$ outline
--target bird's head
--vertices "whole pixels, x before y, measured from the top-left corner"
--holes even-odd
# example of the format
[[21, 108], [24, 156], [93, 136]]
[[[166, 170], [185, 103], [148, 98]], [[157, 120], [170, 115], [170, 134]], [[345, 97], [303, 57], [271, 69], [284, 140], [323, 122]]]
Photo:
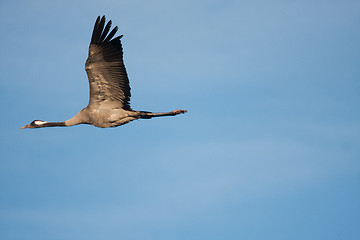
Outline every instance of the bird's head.
[[40, 120], [35, 120], [33, 121], [29, 124], [20, 128], [20, 129], [29, 128], [38, 128], [43, 127], [43, 125], [47, 123], [47, 122]]

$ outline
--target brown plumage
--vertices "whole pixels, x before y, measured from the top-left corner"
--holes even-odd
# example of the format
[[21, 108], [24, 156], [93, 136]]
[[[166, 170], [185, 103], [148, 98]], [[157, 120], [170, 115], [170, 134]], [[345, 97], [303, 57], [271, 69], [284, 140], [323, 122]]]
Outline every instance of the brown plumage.
[[110, 127], [116, 127], [127, 123], [133, 120], [144, 118], [148, 119], [153, 117], [172, 116], [187, 112], [186, 110], [175, 110], [170, 112], [156, 113], [132, 110], [130, 106], [130, 97], [131, 97], [129, 80], [126, 71], [123, 60], [123, 48], [120, 40], [123, 35], [113, 38], [118, 29], [117, 26], [109, 33], [111, 26], [111, 20], [105, 25], [105, 15], [100, 20], [100, 15], [96, 20], [89, 48], [89, 55], [87, 60], [85, 66], [89, 81], [89, 86], [90, 92], [89, 103], [87, 107], [83, 109], [72, 118], [63, 122], [47, 122], [39, 120], [35, 120], [29, 124], [21, 128], [36, 128], [60, 126], [71, 126], [79, 124], [90, 124], [94, 126], [103, 128]]

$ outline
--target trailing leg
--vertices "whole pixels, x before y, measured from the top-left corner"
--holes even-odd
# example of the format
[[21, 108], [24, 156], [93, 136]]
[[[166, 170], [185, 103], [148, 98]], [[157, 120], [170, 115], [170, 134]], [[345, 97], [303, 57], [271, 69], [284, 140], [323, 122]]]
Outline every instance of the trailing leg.
[[174, 116], [179, 114], [183, 114], [187, 112], [187, 110], [183, 110], [179, 109], [177, 110], [176, 110], [169, 112], [155, 113], [143, 111], [139, 112], [141, 113], [141, 118], [148, 119], [154, 117], [172, 116]]

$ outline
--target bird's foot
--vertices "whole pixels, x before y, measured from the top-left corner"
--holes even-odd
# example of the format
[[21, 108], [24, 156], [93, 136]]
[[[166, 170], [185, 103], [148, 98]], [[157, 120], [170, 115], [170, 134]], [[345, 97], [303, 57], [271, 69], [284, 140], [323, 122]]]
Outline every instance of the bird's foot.
[[183, 110], [180, 109], [176, 110], [175, 110], [170, 113], [173, 113], [175, 115], [179, 114], [183, 114], [187, 112], [187, 110]]

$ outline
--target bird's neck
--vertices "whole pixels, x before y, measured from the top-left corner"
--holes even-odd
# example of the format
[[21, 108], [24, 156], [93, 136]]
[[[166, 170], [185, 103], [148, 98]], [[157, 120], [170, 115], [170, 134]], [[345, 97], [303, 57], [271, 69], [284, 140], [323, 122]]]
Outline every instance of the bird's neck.
[[45, 123], [40, 126], [41, 127], [63, 127], [67, 126], [65, 122], [47, 122]]
[[54, 127], [63, 127], [72, 126], [80, 124], [84, 124], [89, 123], [85, 120], [87, 119], [85, 113], [84, 115], [84, 110], [82, 110], [72, 118], [68, 120], [61, 122], [52, 122], [38, 121], [40, 122], [36, 124], [37, 126], [32, 128]]

